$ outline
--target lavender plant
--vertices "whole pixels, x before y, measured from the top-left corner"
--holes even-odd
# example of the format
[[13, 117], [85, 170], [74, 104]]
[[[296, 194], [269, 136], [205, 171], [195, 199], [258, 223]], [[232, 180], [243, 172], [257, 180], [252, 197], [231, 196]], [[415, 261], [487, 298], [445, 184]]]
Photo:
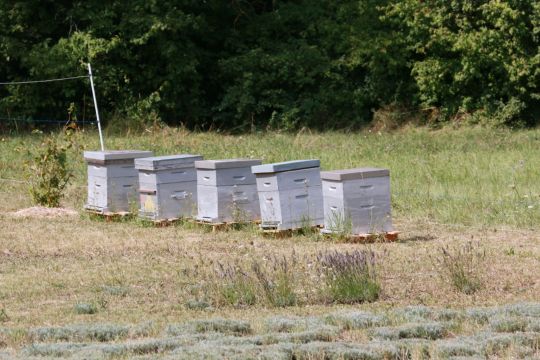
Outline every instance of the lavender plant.
[[218, 279], [217, 283], [215, 284], [217, 297], [216, 301], [218, 305], [225, 304], [236, 306], [245, 306], [254, 305], [257, 301], [255, 284], [251, 276], [238, 265], [234, 265], [218, 263], [218, 266], [216, 272]]
[[252, 266], [252, 270], [261, 290], [262, 294], [269, 305], [276, 307], [294, 306], [297, 302], [297, 296], [295, 292], [294, 275], [293, 269], [296, 259], [294, 253], [290, 260], [285, 257], [274, 257], [270, 259], [269, 269], [267, 269], [258, 262], [253, 262]]
[[376, 254], [372, 251], [357, 251], [341, 253], [336, 251], [321, 253], [316, 257], [319, 265], [319, 270], [325, 281], [329, 297], [333, 302], [351, 304], [351, 303], [372, 302], [378, 299], [381, 291], [381, 286], [378, 280], [376, 272]]

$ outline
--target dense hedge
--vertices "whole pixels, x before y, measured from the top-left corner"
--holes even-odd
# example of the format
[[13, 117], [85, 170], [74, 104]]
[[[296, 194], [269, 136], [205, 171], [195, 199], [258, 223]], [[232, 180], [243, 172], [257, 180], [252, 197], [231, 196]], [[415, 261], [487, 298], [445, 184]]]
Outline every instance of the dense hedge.
[[[112, 125], [144, 126], [158, 120], [191, 127], [236, 130], [263, 128], [295, 129], [304, 126], [316, 128], [339, 128], [358, 127], [371, 122], [375, 110], [392, 108], [424, 114], [429, 121], [461, 120], [511, 125], [532, 125], [538, 123], [540, 110], [540, 3], [534, 0], [288, 0], [188, 0], [166, 1], [147, 0], [115, 1], [15, 1], [3, 0], [0, 5], [0, 81], [59, 77], [86, 73], [85, 63], [90, 61], [94, 69], [100, 105], [105, 119]], [[67, 116], [92, 117], [92, 101], [86, 79], [55, 84], [0, 86], [0, 117], [63, 118]]]

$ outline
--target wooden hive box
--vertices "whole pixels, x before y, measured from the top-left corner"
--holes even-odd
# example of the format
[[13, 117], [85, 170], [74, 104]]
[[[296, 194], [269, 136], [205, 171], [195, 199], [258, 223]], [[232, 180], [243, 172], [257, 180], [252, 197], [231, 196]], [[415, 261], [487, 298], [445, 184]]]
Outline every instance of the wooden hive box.
[[324, 201], [324, 213], [325, 217], [324, 232], [330, 233], [335, 232], [349, 232], [353, 234], [369, 234], [384, 233], [393, 231], [391, 215], [390, 190], [390, 183], [389, 170], [376, 168], [358, 168], [354, 169], [321, 172]]
[[135, 159], [135, 166], [138, 171], [139, 181], [139, 199], [140, 206], [139, 217], [156, 221], [161, 220], [169, 220], [195, 216], [197, 204], [197, 180], [194, 162], [203, 158], [199, 155], [183, 154]]
[[320, 160], [297, 160], [292, 161], [254, 166], [252, 170], [257, 179], [257, 186], [261, 211], [261, 229], [266, 230], [283, 230], [296, 229], [307, 226], [321, 226], [323, 222], [323, 204], [320, 173]]
[[135, 159], [139, 158], [152, 156], [152, 152], [148, 151], [130, 150], [115, 151], [111, 150], [109, 151], [84, 151], [84, 158], [87, 163], [88, 173], [88, 199], [84, 209], [101, 213], [129, 212], [132, 207], [137, 201], [138, 179], [138, 174], [134, 164]]
[[195, 162], [197, 173], [198, 211], [197, 220], [209, 223], [224, 223], [247, 222], [259, 220], [260, 216], [260, 211], [255, 177], [251, 171], [251, 166], [261, 164], [261, 160], [251, 159], [231, 159], [227, 160], [204, 160]]

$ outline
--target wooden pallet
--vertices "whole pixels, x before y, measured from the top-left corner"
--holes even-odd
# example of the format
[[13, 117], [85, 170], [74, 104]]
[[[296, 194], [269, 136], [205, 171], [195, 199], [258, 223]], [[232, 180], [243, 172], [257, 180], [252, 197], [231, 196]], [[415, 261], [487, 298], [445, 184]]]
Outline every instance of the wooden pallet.
[[343, 235], [328, 233], [323, 233], [324, 236], [329, 238], [334, 237], [338, 237], [345, 242], [350, 243], [364, 243], [387, 242], [393, 242], [398, 240], [399, 231], [390, 231], [392, 232], [378, 233], [357, 234], [351, 235]]
[[[280, 229], [269, 227], [260, 227], [261, 231], [263, 235], [270, 236], [277, 238], [281, 238], [290, 237], [294, 235], [299, 233], [301, 231], [307, 229], [305, 228], [282, 229]], [[317, 232], [323, 227], [320, 225], [316, 225], [308, 228], [314, 232]]]
[[194, 223], [201, 226], [206, 227], [210, 227], [213, 233], [215, 232], [222, 231], [226, 231], [234, 227], [239, 226], [251, 224], [257, 224], [261, 222], [259, 221], [247, 222], [220, 222], [216, 223], [208, 221], [206, 221], [198, 219], [193, 219]]
[[105, 219], [106, 222], [110, 222], [117, 221], [121, 219], [124, 219], [133, 216], [133, 214], [129, 212], [124, 211], [120, 212], [105, 212], [98, 210], [85, 208], [84, 210], [89, 214], [96, 217], [100, 218]]
[[167, 227], [172, 225], [181, 220], [180, 218], [164, 219], [155, 220], [147, 218], [142, 218], [140, 219], [152, 225], [155, 227]]

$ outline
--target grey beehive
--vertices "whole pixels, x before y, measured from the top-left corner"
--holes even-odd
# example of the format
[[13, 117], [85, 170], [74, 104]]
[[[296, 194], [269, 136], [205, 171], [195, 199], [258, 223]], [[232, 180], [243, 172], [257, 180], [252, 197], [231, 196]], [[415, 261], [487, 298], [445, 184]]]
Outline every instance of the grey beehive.
[[321, 173], [324, 201], [325, 227], [323, 232], [345, 232], [349, 231], [353, 234], [364, 234], [386, 232], [392, 231], [389, 170], [374, 168], [358, 168], [349, 170], [326, 171]]
[[323, 206], [320, 172], [320, 160], [298, 160], [257, 166], [253, 166], [252, 170], [256, 177], [261, 213], [261, 228], [266, 229], [275, 229], [279, 230], [294, 229], [306, 226], [322, 225], [324, 221]]
[[197, 188], [196, 171], [194, 166], [194, 162], [203, 158], [199, 155], [181, 154], [183, 155], [175, 155], [143, 158], [135, 160], [135, 166], [138, 171], [139, 181], [139, 200], [140, 205], [139, 216], [153, 220], [167, 220], [193, 216], [197, 205]]
[[152, 156], [152, 152], [148, 151], [131, 150], [111, 151], [84, 151], [84, 158], [88, 165], [88, 199], [85, 207], [86, 209], [103, 213], [112, 212], [128, 212], [137, 200], [138, 178], [137, 171], [134, 166], [134, 160], [137, 158]]
[[197, 170], [197, 188], [198, 220], [212, 223], [231, 222], [245, 222], [257, 220], [261, 217], [257, 193], [256, 179], [251, 170], [251, 166], [261, 164], [261, 160], [245, 159], [231, 159], [229, 160], [210, 160], [196, 161], [195, 166]]

